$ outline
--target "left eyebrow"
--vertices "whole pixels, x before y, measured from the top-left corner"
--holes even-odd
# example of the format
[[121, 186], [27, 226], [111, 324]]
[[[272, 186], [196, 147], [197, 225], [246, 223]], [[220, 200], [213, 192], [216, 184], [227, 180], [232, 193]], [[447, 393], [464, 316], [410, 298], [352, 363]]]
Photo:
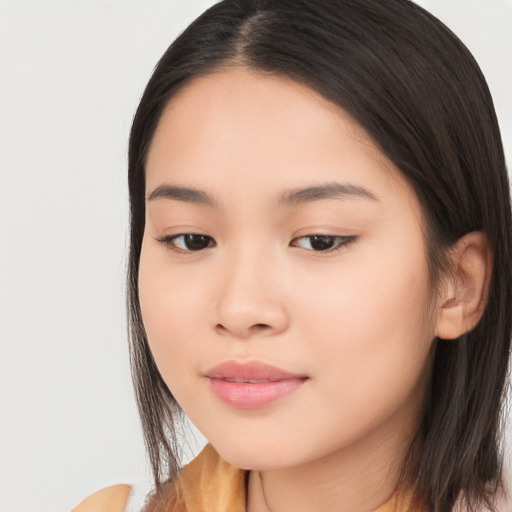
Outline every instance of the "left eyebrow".
[[333, 182], [308, 187], [306, 188], [293, 189], [285, 192], [278, 197], [277, 202], [278, 207], [282, 205], [287, 206], [302, 204], [324, 199], [348, 198], [352, 197], [369, 199], [374, 201], [378, 201], [377, 197], [370, 191], [360, 186]]

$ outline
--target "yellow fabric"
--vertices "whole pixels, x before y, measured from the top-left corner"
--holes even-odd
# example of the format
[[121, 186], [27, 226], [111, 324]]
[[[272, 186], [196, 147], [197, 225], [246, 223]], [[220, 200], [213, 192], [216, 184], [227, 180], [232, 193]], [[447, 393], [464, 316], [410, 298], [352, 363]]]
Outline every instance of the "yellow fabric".
[[120, 484], [109, 487], [103, 489], [88, 497], [73, 509], [72, 512], [123, 512], [125, 508], [131, 489], [130, 485]]
[[[246, 512], [246, 486], [248, 473], [231, 465], [222, 459], [209, 443], [196, 458], [183, 468], [176, 482], [169, 486], [164, 493], [165, 499], [158, 498], [149, 502], [146, 511], [155, 512]], [[74, 512], [124, 512], [130, 492], [130, 485], [116, 485], [102, 490], [92, 495], [71, 511]], [[396, 492], [388, 501], [373, 512], [421, 512], [422, 507], [413, 503], [414, 492]]]
[[236, 468], [222, 459], [209, 443], [199, 455], [180, 472], [180, 476], [176, 486], [176, 509], [180, 511], [193, 512], [245, 512], [245, 489], [246, 471]]

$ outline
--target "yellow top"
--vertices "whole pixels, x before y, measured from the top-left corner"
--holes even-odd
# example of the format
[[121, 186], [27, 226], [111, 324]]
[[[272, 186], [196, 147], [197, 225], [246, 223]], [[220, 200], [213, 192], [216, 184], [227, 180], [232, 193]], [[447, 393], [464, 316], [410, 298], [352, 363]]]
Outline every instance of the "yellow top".
[[[209, 443], [199, 455], [181, 471], [178, 479], [165, 505], [149, 506], [148, 510], [171, 512], [246, 512], [246, 478], [248, 473], [231, 465], [222, 459]], [[102, 490], [92, 495], [71, 511], [73, 512], [123, 512], [129, 497], [130, 486], [125, 485], [117, 485]], [[401, 493], [397, 492], [384, 504], [373, 512], [407, 512], [414, 496], [412, 492]], [[419, 508], [413, 507], [414, 512], [420, 512]]]

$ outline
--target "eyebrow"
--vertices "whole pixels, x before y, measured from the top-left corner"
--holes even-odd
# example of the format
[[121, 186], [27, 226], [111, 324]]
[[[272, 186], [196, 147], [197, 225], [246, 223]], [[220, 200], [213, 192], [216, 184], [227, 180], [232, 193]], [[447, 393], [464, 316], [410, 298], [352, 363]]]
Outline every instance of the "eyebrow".
[[216, 207], [217, 203], [213, 197], [204, 191], [188, 187], [177, 186], [173, 185], [164, 184], [157, 187], [147, 198], [150, 201], [160, 198], [171, 200], [175, 200], [189, 203], [205, 205], [205, 206]]
[[342, 199], [352, 197], [369, 199], [374, 201], [378, 201], [377, 197], [370, 191], [360, 186], [334, 182], [304, 188], [300, 188], [287, 191], [280, 196], [277, 201], [277, 205], [294, 205], [307, 203], [318, 200], [327, 199], [334, 199], [338, 198]]
[[[276, 203], [277, 206], [289, 206], [303, 204], [324, 199], [348, 198], [352, 197], [369, 199], [374, 201], [378, 201], [377, 197], [367, 189], [356, 185], [332, 182], [303, 188], [299, 188], [286, 191], [279, 196]], [[174, 185], [164, 184], [157, 187], [147, 198], [150, 201], [161, 198], [171, 200], [175, 200], [190, 203], [203, 205], [215, 208], [217, 207], [217, 201], [211, 195], [204, 191], [189, 187], [185, 187]]]

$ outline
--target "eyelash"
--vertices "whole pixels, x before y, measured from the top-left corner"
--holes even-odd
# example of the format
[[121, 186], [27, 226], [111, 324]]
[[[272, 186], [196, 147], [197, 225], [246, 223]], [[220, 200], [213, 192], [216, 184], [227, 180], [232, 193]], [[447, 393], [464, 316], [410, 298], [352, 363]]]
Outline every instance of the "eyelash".
[[[200, 252], [211, 247], [215, 247], [216, 243], [212, 237], [198, 233], [183, 233], [155, 239], [164, 245], [169, 249], [180, 254], [188, 254], [196, 252]], [[321, 254], [331, 254], [345, 248], [352, 243], [356, 241], [357, 237], [355, 236], [345, 236], [321, 234], [311, 234], [295, 238], [289, 243], [294, 247], [298, 246], [293, 244], [293, 243], [303, 239], [309, 239], [311, 248], [306, 250]], [[185, 249], [177, 246], [176, 243], [177, 240], [186, 237], [201, 237], [204, 239], [208, 240], [208, 246], [198, 249]], [[323, 250], [316, 250], [311, 247], [311, 242], [313, 238], [322, 239], [328, 239], [337, 245]]]
[[[182, 254], [189, 254], [195, 252], [199, 252], [208, 248], [216, 245], [213, 239], [207, 235], [202, 234], [198, 233], [183, 233], [174, 235], [155, 239], [164, 245], [169, 249], [175, 252]], [[201, 237], [208, 240], [208, 245], [201, 249], [196, 250], [186, 249], [181, 248], [176, 245], [176, 240], [185, 237]]]

